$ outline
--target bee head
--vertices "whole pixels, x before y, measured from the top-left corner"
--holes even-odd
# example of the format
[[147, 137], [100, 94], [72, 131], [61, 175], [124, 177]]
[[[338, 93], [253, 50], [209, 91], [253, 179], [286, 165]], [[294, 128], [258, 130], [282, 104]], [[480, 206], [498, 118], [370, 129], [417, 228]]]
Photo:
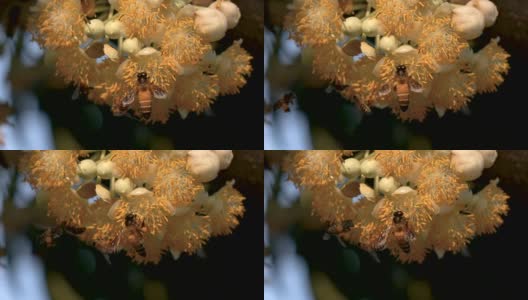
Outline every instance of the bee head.
[[404, 65], [399, 65], [396, 67], [396, 71], [397, 75], [404, 75], [406, 72], [406, 66]]
[[400, 223], [402, 221], [403, 217], [403, 212], [401, 211], [397, 211], [393, 213], [393, 222], [396, 223]]
[[146, 83], [148, 78], [146, 72], [140, 72], [138, 73], [137, 74], [137, 78], [139, 83]]
[[130, 226], [134, 224], [136, 219], [136, 216], [133, 214], [130, 213], [125, 216], [125, 224], [126, 226]]

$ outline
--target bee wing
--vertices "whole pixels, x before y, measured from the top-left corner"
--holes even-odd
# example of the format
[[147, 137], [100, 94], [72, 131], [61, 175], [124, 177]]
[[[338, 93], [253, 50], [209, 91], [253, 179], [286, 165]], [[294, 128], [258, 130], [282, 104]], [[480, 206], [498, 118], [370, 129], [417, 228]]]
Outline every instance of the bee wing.
[[152, 94], [153, 94], [155, 98], [160, 99], [165, 99], [167, 98], [167, 94], [166, 91], [165, 91], [159, 87], [154, 85], [151, 86]]
[[418, 83], [418, 82], [413, 79], [409, 78], [409, 86], [411, 90], [412, 91], [416, 93], [422, 93], [423, 91], [423, 89], [422, 85]]
[[128, 106], [133, 103], [136, 99], [136, 92], [134, 91], [129, 91], [122, 100], [121, 105], [124, 106]]
[[375, 246], [376, 249], [378, 250], [382, 250], [386, 248], [386, 243], [390, 232], [392, 228], [393, 227], [389, 227], [382, 233], [383, 234], [379, 237], [378, 242]]
[[390, 85], [388, 84], [384, 84], [379, 90], [379, 95], [381, 96], [385, 96], [391, 93], [392, 89]]

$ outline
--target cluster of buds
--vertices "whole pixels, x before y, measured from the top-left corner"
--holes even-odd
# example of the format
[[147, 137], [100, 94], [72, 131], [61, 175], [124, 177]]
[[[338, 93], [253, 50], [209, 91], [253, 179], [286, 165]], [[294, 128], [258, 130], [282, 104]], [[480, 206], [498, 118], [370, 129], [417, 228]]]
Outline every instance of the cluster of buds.
[[223, 38], [228, 30], [233, 28], [238, 24], [241, 14], [237, 6], [228, 0], [202, 1], [206, 6], [191, 4], [189, 0], [39, 0], [34, 7], [30, 25], [35, 40], [55, 57], [57, 73], [87, 94], [94, 103], [110, 105], [115, 115], [133, 114], [145, 122], [166, 122], [173, 111], [178, 111], [183, 119], [191, 112], [199, 113], [209, 108], [219, 95], [237, 94], [246, 81], [245, 77], [253, 70], [250, 64], [251, 57], [241, 46], [241, 39], [218, 55], [215, 51], [215, 43]]
[[57, 224], [45, 232], [44, 241], [49, 244], [61, 233], [66, 232], [95, 247], [103, 253], [108, 254], [123, 250], [135, 261], [141, 263], [158, 263], [166, 249], [177, 259], [182, 252], [191, 254], [201, 249], [210, 237], [229, 234], [239, 223], [238, 218], [244, 214], [243, 197], [234, 187], [234, 179], [215, 192], [209, 195], [207, 183], [216, 178], [219, 170], [228, 168], [233, 157], [231, 150], [153, 151], [102, 151], [37, 151], [26, 153], [21, 162], [21, 169], [26, 175], [27, 181], [38, 191], [37, 204], [46, 203], [48, 216]]
[[441, 259], [447, 250], [455, 253], [465, 249], [471, 239], [478, 235], [496, 232], [509, 208], [506, 201], [509, 197], [497, 186], [498, 179], [493, 180], [477, 192], [472, 181], [480, 177], [484, 168], [492, 166], [497, 156], [494, 150], [401, 151], [397, 150], [368, 151], [298, 151], [290, 153], [285, 166], [293, 182], [312, 194], [312, 210], [328, 227], [328, 232], [347, 242], [372, 252], [387, 249], [402, 262], [422, 262], [430, 250], [434, 250]]
[[370, 111], [371, 107], [384, 108], [388, 107], [402, 120], [424, 120], [429, 109], [434, 108], [441, 118], [447, 110], [458, 111], [467, 105], [471, 98], [477, 93], [493, 92], [504, 81], [503, 76], [509, 71], [508, 54], [498, 44], [499, 38], [494, 39], [486, 46], [475, 53], [468, 42], [480, 36], [485, 28], [493, 25], [498, 15], [497, 7], [490, 0], [472, 0], [462, 5], [442, 0], [303, 0], [297, 0], [290, 6], [291, 11], [286, 18], [286, 26], [294, 40], [301, 46], [311, 48], [314, 56], [313, 65], [315, 74], [339, 87], [341, 95], [351, 101], [356, 101], [363, 110]]

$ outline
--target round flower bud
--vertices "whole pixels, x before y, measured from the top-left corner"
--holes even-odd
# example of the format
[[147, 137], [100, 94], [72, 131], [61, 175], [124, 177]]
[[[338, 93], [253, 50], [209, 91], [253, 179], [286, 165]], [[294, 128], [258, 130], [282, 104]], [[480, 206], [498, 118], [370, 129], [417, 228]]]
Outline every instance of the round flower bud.
[[484, 168], [484, 159], [478, 150], [453, 150], [451, 160], [451, 167], [460, 178], [465, 181], [469, 181], [474, 180], [480, 177]]
[[232, 150], [213, 150], [214, 153], [218, 156], [220, 163], [220, 169], [223, 170], [228, 168], [231, 163], [233, 156]]
[[498, 155], [496, 150], [478, 150], [483, 157], [484, 161], [484, 168], [488, 168], [492, 166], [494, 163]]
[[498, 10], [495, 4], [492, 2], [488, 0], [472, 0], [467, 3], [467, 5], [472, 6], [479, 10], [483, 15], [484, 16], [485, 26], [488, 27], [492, 26], [495, 22], [498, 16]]
[[120, 21], [116, 20], [111, 20], [105, 24], [105, 32], [108, 37], [112, 39], [116, 39], [124, 35], [123, 25]]
[[412, 196], [416, 195], [416, 191], [411, 188], [408, 186], [402, 186], [398, 188], [392, 193], [392, 195], [397, 196], [406, 196], [404, 195]]
[[342, 174], [345, 176], [349, 178], [354, 178], [358, 177], [361, 173], [361, 165], [360, 161], [354, 158], [347, 158], [343, 163], [341, 169]]
[[367, 178], [372, 178], [376, 177], [379, 173], [379, 171], [380, 167], [378, 162], [374, 160], [370, 159], [366, 160], [361, 163], [361, 174]]
[[114, 191], [121, 195], [127, 194], [133, 190], [134, 186], [133, 182], [128, 178], [119, 178], [114, 184]]
[[231, 29], [235, 27], [238, 23], [241, 17], [240, 9], [239, 9], [237, 5], [228, 0], [224, 0], [220, 1], [218, 0], [214, 2], [208, 7], [216, 9], [223, 13], [226, 18], [227, 22], [228, 29]]
[[395, 36], [391, 35], [389, 36], [385, 36], [380, 39], [379, 47], [386, 52], [389, 53], [393, 51], [398, 47], [399, 43]]
[[89, 37], [94, 39], [98, 39], [103, 37], [105, 33], [105, 25], [102, 20], [97, 19], [93, 19], [88, 22], [85, 26], [85, 34]]
[[123, 51], [128, 54], [134, 54], [140, 50], [140, 44], [138, 39], [136, 38], [128, 38], [123, 41], [122, 48]]
[[395, 49], [393, 54], [397, 55], [401, 55], [414, 54], [418, 52], [417, 49], [409, 45], [403, 45]]
[[106, 160], [102, 160], [97, 162], [97, 175], [103, 179], [109, 179], [113, 177], [114, 168], [114, 164], [112, 161]]
[[392, 194], [399, 186], [399, 184], [393, 177], [389, 176], [390, 177], [383, 177], [379, 182], [378, 186], [380, 191], [386, 195]]
[[344, 28], [344, 32], [348, 35], [353, 37], [358, 36], [362, 33], [362, 23], [360, 19], [356, 17], [348, 17], [344, 22], [343, 26]]
[[484, 17], [482, 13], [477, 9], [475, 7], [466, 5], [467, 6], [460, 6], [453, 9], [453, 14], [451, 24], [454, 30], [463, 38], [467, 40], [471, 40], [477, 38], [482, 34], [485, 24]]
[[227, 20], [223, 13], [218, 10], [210, 8], [203, 8], [195, 11], [195, 29], [198, 34], [205, 40], [209, 42], [217, 41], [223, 38], [227, 30]]
[[80, 177], [84, 179], [89, 180], [93, 179], [97, 174], [97, 165], [93, 160], [89, 159], [84, 159], [86, 160], [83, 160], [78, 164], [77, 173]]
[[213, 151], [209, 150], [192, 150], [188, 152], [188, 155], [186, 168], [198, 181], [203, 182], [208, 182], [216, 178], [220, 169], [220, 161], [217, 155]]
[[375, 18], [369, 18], [365, 20], [364, 20], [362, 24], [362, 31], [366, 36], [370, 37], [374, 37], [379, 34], [381, 34], [381, 23]]

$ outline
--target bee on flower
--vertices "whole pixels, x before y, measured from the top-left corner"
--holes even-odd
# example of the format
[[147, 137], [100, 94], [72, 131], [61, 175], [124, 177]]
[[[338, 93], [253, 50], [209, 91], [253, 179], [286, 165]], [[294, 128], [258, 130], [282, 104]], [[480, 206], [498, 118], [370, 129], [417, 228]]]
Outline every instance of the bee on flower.
[[244, 213], [244, 197], [235, 189], [235, 180], [227, 181], [224, 186], [214, 193], [209, 193], [207, 184], [215, 179], [220, 171], [229, 167], [234, 156], [230, 150], [152, 151], [134, 151], [130, 150], [114, 151], [36, 151], [25, 153], [20, 166], [28, 182], [39, 192], [39, 198], [47, 204], [47, 214], [58, 226], [46, 231], [42, 241], [49, 245], [64, 232], [69, 233], [106, 254], [122, 251], [139, 263], [157, 263], [165, 252], [169, 250], [175, 259], [183, 253], [193, 254], [204, 246], [210, 237], [230, 234], [239, 223], [239, 219]]
[[334, 230], [336, 224], [347, 224], [346, 230], [335, 232], [339, 239], [347, 243], [356, 245], [370, 252], [388, 250], [402, 262], [423, 262], [428, 252], [433, 251], [441, 258], [447, 252], [460, 252], [469, 245], [469, 241], [479, 235], [493, 233], [503, 222], [503, 218], [508, 212], [507, 195], [498, 185], [499, 179], [492, 180], [480, 191], [472, 190], [473, 182], [482, 175], [483, 170], [492, 166], [497, 158], [496, 150], [449, 150], [445, 151], [391, 150], [357, 151], [345, 157], [343, 151], [296, 151], [289, 154], [284, 165], [290, 179], [301, 189], [308, 191], [311, 195], [311, 206], [314, 214], [318, 216], [324, 224], [331, 224], [327, 231]]
[[216, 43], [222, 40], [228, 31], [236, 27], [241, 17], [241, 13], [237, 5], [229, 0], [189, 3], [190, 1], [128, 0], [105, 1], [52, 0], [38, 2], [32, 9], [29, 26], [35, 40], [46, 50], [55, 53], [57, 73], [68, 83], [72, 83], [77, 89], [86, 90], [88, 98], [98, 104], [110, 106], [114, 115], [134, 117], [145, 123], [165, 123], [175, 110], [184, 118], [191, 112], [200, 113], [210, 108], [218, 96], [237, 94], [246, 82], [246, 77], [252, 72], [251, 57], [241, 46], [243, 40], [237, 40], [229, 47], [220, 53], [215, 50]]
[[471, 47], [471, 41], [481, 36], [486, 28], [494, 24], [498, 16], [498, 11], [494, 3], [488, 0], [465, 1], [463, 6], [452, 1], [400, 0], [354, 1], [351, 5], [341, 1], [306, 0], [293, 2], [289, 7], [290, 11], [285, 18], [285, 26], [293, 40], [302, 47], [310, 48], [313, 58], [313, 70], [321, 79], [343, 87], [340, 94], [347, 99], [356, 102], [361, 109], [367, 112], [373, 107], [390, 109], [402, 121], [423, 121], [432, 108], [442, 117], [447, 110], [458, 111], [465, 107], [477, 93], [495, 92], [509, 70], [508, 53], [498, 45], [499, 38], [491, 40], [487, 46], [475, 53]]

